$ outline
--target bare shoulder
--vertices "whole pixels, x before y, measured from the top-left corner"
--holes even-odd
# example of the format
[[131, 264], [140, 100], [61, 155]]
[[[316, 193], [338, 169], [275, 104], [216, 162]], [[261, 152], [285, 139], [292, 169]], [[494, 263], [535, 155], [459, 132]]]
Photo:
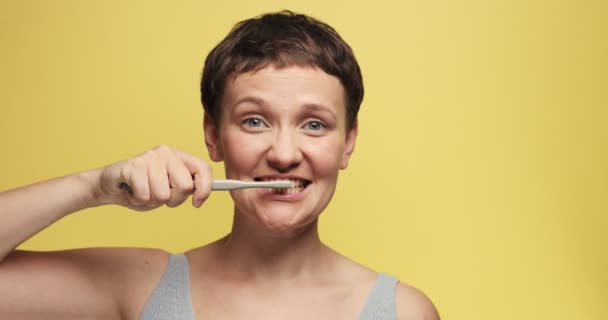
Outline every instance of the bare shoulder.
[[71, 261], [78, 264], [80, 268], [86, 272], [86, 276], [91, 278], [99, 286], [105, 286], [105, 291], [108, 295], [113, 297], [124, 319], [137, 319], [148, 298], [153, 291], [165, 270], [169, 260], [169, 254], [163, 250], [143, 248], [90, 248], [67, 251], [63, 253]]
[[108, 319], [135, 318], [162, 274], [168, 260], [168, 254], [160, 250], [127, 248], [88, 248], [48, 252], [14, 251], [0, 263], [0, 295], [10, 297], [0, 302], [0, 319], [9, 316], [16, 318], [44, 319], [50, 314], [54, 314], [63, 319], [79, 318]]
[[[64, 271], [71, 271], [71, 274], [78, 276], [85, 276], [88, 281], [93, 282], [102, 281], [109, 284], [131, 282], [148, 278], [154, 278], [163, 270], [168, 260], [168, 253], [157, 249], [133, 248], [83, 248], [58, 251], [41, 252], [16, 250], [7, 257], [0, 265], [2, 272], [7, 272], [26, 273], [30, 276], [51, 273], [55, 276], [61, 276]], [[65, 276], [70, 276], [66, 272]]]
[[437, 310], [429, 298], [421, 291], [409, 285], [402, 283], [398, 283], [396, 290], [396, 303], [397, 313], [400, 320], [439, 320], [440, 318]]

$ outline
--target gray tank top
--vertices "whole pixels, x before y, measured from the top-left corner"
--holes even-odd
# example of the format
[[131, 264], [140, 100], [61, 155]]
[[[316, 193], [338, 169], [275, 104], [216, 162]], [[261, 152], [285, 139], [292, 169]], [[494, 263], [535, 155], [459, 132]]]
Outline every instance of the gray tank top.
[[[191, 300], [188, 263], [186, 257], [182, 254], [171, 254], [169, 262], [167, 267], [157, 286], [149, 298], [141, 314], [140, 320], [195, 320]], [[395, 290], [398, 280], [385, 274], [381, 273], [375, 282], [368, 297], [367, 301], [359, 315], [358, 320], [396, 320], [397, 316], [395, 302]]]

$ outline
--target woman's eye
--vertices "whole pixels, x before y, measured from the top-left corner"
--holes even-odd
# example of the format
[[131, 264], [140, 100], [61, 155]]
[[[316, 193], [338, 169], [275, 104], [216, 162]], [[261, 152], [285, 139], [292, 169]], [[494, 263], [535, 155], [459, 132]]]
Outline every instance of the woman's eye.
[[318, 131], [323, 129], [327, 127], [321, 122], [319, 121], [309, 121], [305, 126], [306, 129], [314, 131]]
[[263, 121], [260, 119], [255, 117], [251, 117], [244, 120], [243, 119], [243, 124], [247, 125], [248, 127], [257, 128], [263, 127], [265, 126]]

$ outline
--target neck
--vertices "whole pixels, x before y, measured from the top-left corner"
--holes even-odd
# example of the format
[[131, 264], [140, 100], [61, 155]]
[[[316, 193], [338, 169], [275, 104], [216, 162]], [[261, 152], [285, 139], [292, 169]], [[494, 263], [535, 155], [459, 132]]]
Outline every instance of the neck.
[[229, 273], [236, 277], [259, 280], [270, 279], [274, 281], [281, 279], [311, 278], [325, 273], [329, 266], [330, 258], [333, 251], [321, 243], [318, 232], [317, 220], [296, 231], [271, 230], [262, 226], [259, 222], [235, 211], [234, 221], [231, 233], [219, 242], [218, 259], [224, 260], [219, 264], [228, 268], [223, 271]]

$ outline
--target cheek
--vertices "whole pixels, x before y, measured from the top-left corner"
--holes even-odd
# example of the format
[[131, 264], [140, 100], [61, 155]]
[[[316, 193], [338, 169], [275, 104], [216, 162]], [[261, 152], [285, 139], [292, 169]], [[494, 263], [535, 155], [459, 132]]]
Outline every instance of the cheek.
[[227, 178], [238, 178], [248, 174], [258, 165], [263, 150], [261, 146], [264, 145], [258, 141], [253, 141], [242, 135], [237, 133], [227, 133], [222, 140], [222, 151], [224, 158], [224, 164]]
[[311, 161], [313, 170], [314, 170], [316, 175], [321, 176], [336, 176], [340, 168], [341, 156], [344, 146], [336, 139], [328, 139], [324, 140], [320, 139], [302, 146], [304, 151], [308, 156], [309, 161]]

